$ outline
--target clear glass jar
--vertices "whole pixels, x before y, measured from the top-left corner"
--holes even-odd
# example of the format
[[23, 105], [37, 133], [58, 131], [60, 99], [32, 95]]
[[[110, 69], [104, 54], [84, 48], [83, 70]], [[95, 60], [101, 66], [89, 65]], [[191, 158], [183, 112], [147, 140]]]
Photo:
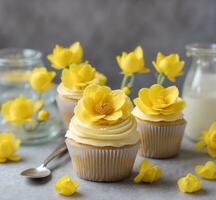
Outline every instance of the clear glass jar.
[[186, 77], [183, 89], [183, 97], [186, 102], [186, 108], [184, 112], [186, 119], [188, 123], [186, 129], [186, 135], [193, 140], [197, 141], [200, 137], [202, 132], [208, 129], [211, 124], [216, 120], [216, 44], [200, 44], [191, 44], [186, 46], [187, 52], [187, 56], [192, 56], [192, 62], [191, 67]]
[[[0, 103], [3, 103], [10, 99], [13, 99], [21, 95], [35, 100], [38, 98], [38, 95], [33, 91], [28, 83], [28, 77], [33, 68], [44, 65], [42, 59], [42, 53], [38, 51], [31, 49], [2, 49], [0, 52]], [[46, 123], [41, 124], [38, 128], [31, 131], [28, 131], [22, 127], [18, 126], [14, 126], [7, 123], [3, 120], [2, 115], [0, 118], [0, 128], [1, 132], [13, 132], [21, 139], [23, 144], [33, 144], [45, 142], [57, 136], [61, 130], [62, 124], [59, 115], [55, 115], [58, 113], [55, 102], [55, 89], [54, 89], [42, 95], [45, 103], [44, 107], [50, 111], [50, 117]]]

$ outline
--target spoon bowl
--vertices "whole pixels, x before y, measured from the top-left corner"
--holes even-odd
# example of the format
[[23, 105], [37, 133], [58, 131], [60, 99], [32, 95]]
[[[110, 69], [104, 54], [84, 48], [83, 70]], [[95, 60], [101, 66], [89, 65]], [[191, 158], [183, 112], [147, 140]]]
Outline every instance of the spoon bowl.
[[51, 173], [51, 171], [46, 167], [42, 165], [36, 168], [30, 168], [25, 170], [20, 174], [23, 176], [34, 178], [43, 178], [49, 176]]

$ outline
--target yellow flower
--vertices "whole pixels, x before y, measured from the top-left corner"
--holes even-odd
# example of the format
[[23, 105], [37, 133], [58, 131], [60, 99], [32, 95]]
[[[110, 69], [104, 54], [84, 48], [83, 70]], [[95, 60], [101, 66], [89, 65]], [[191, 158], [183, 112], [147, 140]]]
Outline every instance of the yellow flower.
[[20, 140], [16, 138], [14, 134], [10, 133], [0, 133], [0, 163], [3, 163], [7, 161], [7, 160], [14, 161], [19, 161], [21, 159], [19, 155], [16, 154], [16, 152], [20, 146]]
[[216, 122], [214, 122], [210, 127], [208, 131], [204, 131], [202, 134], [200, 141], [196, 144], [195, 148], [197, 151], [201, 151], [203, 148], [207, 147], [208, 152], [209, 156], [214, 157], [212, 158], [216, 158]]
[[128, 87], [126, 86], [122, 88], [122, 91], [127, 95], [129, 95], [131, 93], [131, 89]]
[[201, 189], [202, 188], [202, 184], [200, 180], [197, 177], [190, 173], [189, 173], [184, 177], [180, 178], [177, 183], [180, 190], [185, 193], [192, 193], [197, 191]]
[[3, 117], [5, 121], [12, 124], [16, 124], [21, 125], [25, 123], [26, 122], [31, 122], [35, 121], [33, 119], [34, 112], [35, 112], [41, 108], [43, 104], [43, 101], [39, 101], [34, 104], [33, 103], [31, 99], [28, 99], [22, 96], [20, 96], [13, 100], [10, 100], [3, 104], [2, 105], [1, 112]]
[[213, 161], [209, 161], [204, 164], [206, 165], [197, 165], [195, 168], [196, 173], [203, 178], [212, 180], [215, 179], [216, 179], [215, 163]]
[[139, 171], [138, 175], [134, 178], [135, 183], [142, 183], [140, 182], [152, 183], [156, 181], [162, 176], [162, 172], [159, 166], [151, 164], [148, 160], [144, 160], [140, 165]]
[[184, 61], [180, 61], [180, 58], [178, 54], [171, 54], [167, 56], [163, 55], [160, 51], [157, 55], [157, 60], [152, 62], [156, 70], [160, 73], [166, 76], [170, 81], [175, 82], [176, 77], [183, 75]]
[[185, 106], [185, 102], [180, 98], [179, 97], [179, 92], [177, 87], [173, 86], [166, 88], [158, 84], [154, 84], [156, 85], [152, 85], [149, 89], [147, 88], [142, 88], [139, 92], [138, 98], [134, 99], [135, 104], [143, 113], [152, 117], [170, 117], [174, 116], [183, 110]]
[[79, 64], [72, 64], [69, 69], [65, 69], [63, 70], [61, 78], [63, 86], [70, 89], [80, 90], [84, 90], [88, 85], [93, 84], [105, 84], [106, 82], [106, 78], [105, 76], [101, 74], [96, 72], [96, 69], [91, 66], [90, 64], [86, 63], [83, 63]]
[[56, 191], [60, 194], [64, 196], [70, 196], [74, 194], [77, 190], [78, 186], [79, 188], [79, 183], [75, 181], [72, 181], [69, 176], [66, 175], [64, 176], [57, 181], [54, 187]]
[[42, 122], [45, 121], [47, 121], [49, 117], [49, 113], [48, 110], [41, 110], [40, 112], [39, 110], [38, 116], [38, 120]]
[[52, 67], [53, 67], [57, 69], [62, 69], [69, 66], [70, 64], [75, 63], [79, 63], [82, 61], [83, 51], [81, 46], [79, 42], [76, 42], [69, 47], [71, 48], [66, 48], [59, 46], [61, 45], [55, 45], [57, 46], [53, 49], [53, 53], [48, 55], [47, 57], [50, 62], [52, 63]]
[[29, 82], [30, 82], [32, 88], [39, 93], [43, 93], [49, 90], [54, 87], [55, 84], [52, 82], [56, 74], [55, 72], [48, 72], [46, 68], [44, 67], [40, 67], [38, 68], [34, 68], [34, 69], [31, 74]]
[[123, 73], [123, 74], [128, 75], [132, 75], [135, 73], [146, 73], [150, 71], [145, 65], [144, 57], [142, 48], [139, 45], [134, 51], [127, 53], [128, 52], [123, 52], [121, 56], [117, 56], [116, 58], [119, 66], [121, 69]]
[[130, 116], [132, 108], [132, 104], [128, 96], [124, 94], [125, 93], [121, 90], [116, 90], [112, 91], [109, 87], [96, 85], [92, 85], [88, 87], [84, 90], [84, 91], [82, 99], [78, 102], [78, 104], [75, 109], [75, 115], [81, 120], [89, 124], [102, 125], [112, 124], [116, 124], [126, 119]]
[[80, 43], [81, 42], [77, 42], [73, 43], [70, 47], [71, 52], [72, 50], [73, 56], [72, 63], [77, 63], [77, 64], [82, 62], [83, 54], [83, 49]]

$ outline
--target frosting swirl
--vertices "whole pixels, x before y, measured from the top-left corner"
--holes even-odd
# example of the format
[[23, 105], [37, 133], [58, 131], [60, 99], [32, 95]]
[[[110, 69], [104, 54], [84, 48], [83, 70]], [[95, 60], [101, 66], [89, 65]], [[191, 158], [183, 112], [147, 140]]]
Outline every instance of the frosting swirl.
[[176, 121], [182, 119], [183, 119], [183, 114], [182, 112], [178, 112], [177, 114], [170, 116], [171, 115], [167, 116], [163, 115], [163, 116], [161, 115], [158, 119], [158, 116], [151, 116], [144, 114], [137, 106], [133, 109], [132, 114], [132, 115], [142, 120], [150, 121], [155, 122], [165, 121], [167, 122]]
[[134, 117], [132, 116], [128, 118], [128, 119], [117, 125], [98, 126], [94, 126], [87, 124], [82, 123], [75, 115], [71, 120], [69, 127], [69, 129], [66, 134], [66, 137], [74, 140], [79, 143], [95, 146], [99, 146], [101, 147], [105, 146], [120, 147], [126, 145], [136, 144], [137, 143], [139, 139], [137, 129], [136, 121]]
[[79, 100], [82, 96], [83, 94], [83, 90], [67, 89], [69, 88], [63, 87], [65, 86], [61, 83], [57, 88], [57, 92], [61, 95], [66, 98]]

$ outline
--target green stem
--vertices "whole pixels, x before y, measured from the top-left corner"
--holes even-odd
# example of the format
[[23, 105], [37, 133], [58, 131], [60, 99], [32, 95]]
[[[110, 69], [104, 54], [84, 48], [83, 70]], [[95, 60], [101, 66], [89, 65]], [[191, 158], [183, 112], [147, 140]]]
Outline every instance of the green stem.
[[125, 75], [124, 76], [121, 84], [121, 88], [125, 87], [127, 84], [126, 84], [129, 76]]
[[163, 85], [164, 79], [165, 81], [165, 76], [163, 74], [159, 73], [159, 75], [157, 77], [157, 84]]
[[24, 125], [23, 127], [26, 132], [31, 132], [35, 130], [40, 127], [41, 124], [42, 123], [37, 121], [37, 123], [34, 127], [30, 128], [29, 128]]
[[130, 88], [134, 87], [133, 86], [134, 81], [135, 77], [133, 74], [131, 77], [130, 75], [130, 80], [128, 84], [126, 85]]

